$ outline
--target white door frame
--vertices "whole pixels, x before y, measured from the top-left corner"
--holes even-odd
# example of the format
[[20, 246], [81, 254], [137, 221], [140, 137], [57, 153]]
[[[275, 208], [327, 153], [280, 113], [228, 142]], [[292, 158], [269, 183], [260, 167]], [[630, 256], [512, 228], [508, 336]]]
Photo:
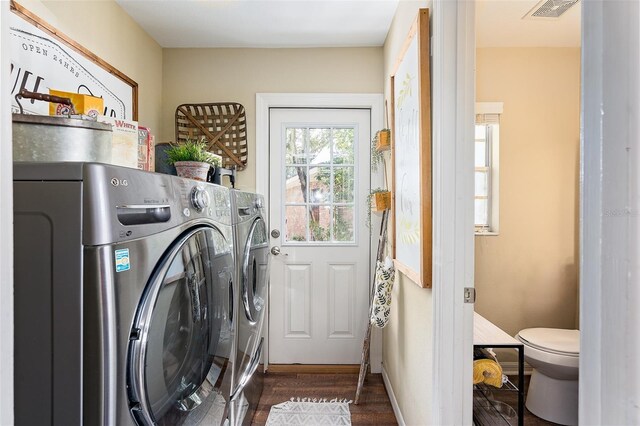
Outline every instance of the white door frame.
[[581, 332], [579, 394], [579, 424], [596, 425], [640, 424], [640, 366], [637, 361], [640, 353], [640, 234], [640, 141], [640, 8], [637, 2], [583, 1], [582, 6], [581, 186], [580, 326]]
[[[256, 158], [261, 160], [256, 161], [256, 192], [264, 195], [266, 204], [265, 211], [269, 211], [269, 176], [270, 171], [269, 152], [269, 108], [365, 108], [371, 110], [371, 134], [384, 127], [383, 94], [329, 93], [256, 93]], [[374, 328], [372, 334], [370, 363], [372, 372], [379, 374], [382, 370], [382, 337], [380, 331]], [[269, 342], [268, 330], [269, 313], [267, 309], [264, 332], [266, 343], [264, 357], [264, 365], [268, 367]], [[375, 243], [377, 243], [377, 233], [372, 231], [371, 246], [371, 268], [374, 264], [375, 250]], [[376, 183], [372, 178], [372, 186]]]
[[465, 287], [474, 287], [474, 190], [473, 143], [475, 96], [475, 3], [470, 1], [433, 0], [432, 27], [433, 79], [432, 83], [433, 139], [433, 340], [432, 425], [472, 425], [472, 391], [473, 305], [463, 301]]
[[2, 347], [0, 354], [0, 385], [0, 424], [14, 424], [13, 369], [14, 348], [13, 341], [13, 197], [12, 150], [10, 94], [8, 81], [10, 77], [9, 19], [9, 2], [0, 1], [0, 53], [0, 343]]

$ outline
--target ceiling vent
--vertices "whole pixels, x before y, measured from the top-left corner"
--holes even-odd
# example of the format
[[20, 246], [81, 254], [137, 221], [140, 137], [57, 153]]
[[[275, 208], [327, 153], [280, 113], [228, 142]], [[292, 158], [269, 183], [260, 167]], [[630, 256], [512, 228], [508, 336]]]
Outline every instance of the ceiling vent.
[[536, 19], [540, 18], [545, 19], [557, 19], [569, 9], [576, 4], [580, 0], [542, 0], [531, 9], [522, 19]]

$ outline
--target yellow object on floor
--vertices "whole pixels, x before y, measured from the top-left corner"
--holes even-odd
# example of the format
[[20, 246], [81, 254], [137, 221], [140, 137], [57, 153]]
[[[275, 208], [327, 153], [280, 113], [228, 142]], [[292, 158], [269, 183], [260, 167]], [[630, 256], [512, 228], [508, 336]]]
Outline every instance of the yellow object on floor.
[[473, 384], [484, 383], [498, 388], [502, 387], [503, 381], [502, 369], [499, 363], [491, 359], [478, 359], [474, 361], [473, 374]]

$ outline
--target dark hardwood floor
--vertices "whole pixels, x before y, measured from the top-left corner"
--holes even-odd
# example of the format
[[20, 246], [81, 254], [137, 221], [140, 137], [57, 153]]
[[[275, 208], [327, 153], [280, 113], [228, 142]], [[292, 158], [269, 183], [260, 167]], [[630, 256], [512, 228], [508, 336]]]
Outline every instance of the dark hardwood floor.
[[[270, 372], [264, 376], [264, 389], [255, 415], [253, 419], [253, 425], [265, 425], [271, 406], [287, 401], [293, 398], [344, 398], [348, 400], [354, 400], [358, 374], [352, 373], [346, 373]], [[398, 425], [382, 379], [381, 374], [369, 374], [366, 379], [359, 405], [350, 404], [351, 420], [353, 425]], [[525, 408], [524, 426], [546, 426], [555, 424], [536, 417]], [[500, 392], [496, 391], [492, 393], [496, 399], [517, 407], [517, 394], [513, 392]], [[528, 386], [529, 376], [525, 376], [525, 390]], [[516, 381], [516, 377], [511, 377], [512, 381]]]
[[[304, 373], [278, 373], [268, 372], [264, 378], [264, 389], [255, 415], [253, 419], [253, 425], [265, 425], [271, 406], [290, 400], [292, 397], [323, 398], [331, 399], [338, 398], [354, 399], [357, 384], [358, 374]], [[398, 425], [380, 374], [368, 374], [358, 405], [350, 404], [351, 420], [353, 425]]]

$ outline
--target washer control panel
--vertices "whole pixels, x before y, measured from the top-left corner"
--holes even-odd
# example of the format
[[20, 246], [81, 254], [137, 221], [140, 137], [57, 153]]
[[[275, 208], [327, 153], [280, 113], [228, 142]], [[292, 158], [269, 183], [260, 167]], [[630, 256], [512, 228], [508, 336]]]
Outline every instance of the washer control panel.
[[173, 177], [176, 200], [179, 204], [183, 219], [187, 218], [192, 219], [199, 217], [204, 217], [225, 223], [230, 223], [230, 196], [227, 188], [205, 182], [199, 183], [189, 179]]
[[198, 186], [194, 186], [191, 191], [190, 197], [190, 201], [193, 208], [195, 208], [198, 212], [202, 212], [205, 208], [209, 207], [211, 199], [209, 194], [204, 187]]

